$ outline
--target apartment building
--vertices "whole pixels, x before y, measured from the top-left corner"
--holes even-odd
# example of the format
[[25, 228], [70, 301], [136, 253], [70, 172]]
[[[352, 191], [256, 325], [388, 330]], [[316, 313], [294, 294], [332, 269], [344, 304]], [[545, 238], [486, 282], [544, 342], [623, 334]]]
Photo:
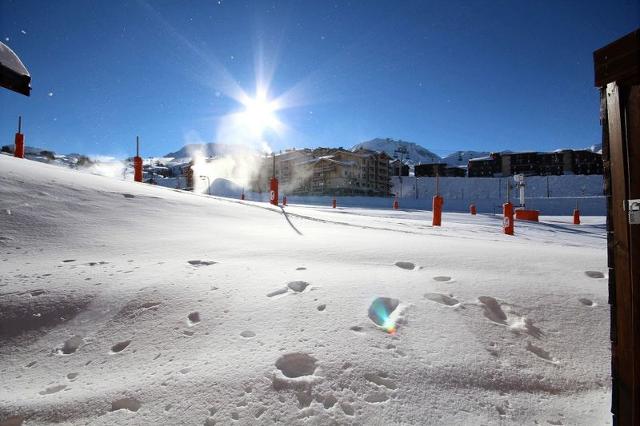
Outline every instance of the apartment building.
[[[275, 155], [275, 175], [278, 179], [281, 192], [291, 194], [342, 194], [365, 195], [387, 195], [390, 189], [389, 174], [389, 158], [386, 154], [362, 149], [354, 152], [345, 150], [341, 148], [316, 148], [318, 149], [289, 150]], [[254, 190], [261, 190], [266, 191], [268, 179], [272, 176], [274, 168], [274, 157], [265, 158], [253, 182]]]

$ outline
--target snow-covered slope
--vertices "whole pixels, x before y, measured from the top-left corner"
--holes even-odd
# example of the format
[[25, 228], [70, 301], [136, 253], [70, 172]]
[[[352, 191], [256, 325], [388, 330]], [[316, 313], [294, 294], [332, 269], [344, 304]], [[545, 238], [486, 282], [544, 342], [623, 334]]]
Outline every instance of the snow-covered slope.
[[403, 159], [408, 164], [418, 164], [435, 163], [440, 162], [441, 158], [427, 149], [412, 142], [390, 139], [377, 138], [372, 140], [360, 143], [355, 145], [351, 150], [356, 150], [360, 148], [368, 149], [380, 152], [384, 152], [390, 156], [393, 157], [397, 156], [396, 150], [403, 148], [407, 150], [407, 154], [403, 154]]
[[490, 152], [470, 151], [456, 151], [444, 157], [441, 161], [451, 166], [467, 166], [469, 159], [484, 157], [490, 155]]
[[442, 228], [430, 228], [431, 213], [291, 206], [282, 209], [265, 204], [216, 198], [86, 174], [0, 155], [0, 420], [34, 425], [55, 423], [103, 425], [126, 424], [557, 424], [603, 425], [609, 421], [609, 343], [604, 218], [586, 218], [577, 233], [569, 218], [547, 218], [548, 223], [517, 224], [515, 237], [500, 234], [501, 217], [444, 213]]

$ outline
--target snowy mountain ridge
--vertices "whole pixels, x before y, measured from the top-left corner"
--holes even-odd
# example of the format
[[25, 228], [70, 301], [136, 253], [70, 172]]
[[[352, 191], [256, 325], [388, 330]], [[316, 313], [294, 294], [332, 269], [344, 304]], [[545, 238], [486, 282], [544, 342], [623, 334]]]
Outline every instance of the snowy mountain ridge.
[[399, 150], [405, 150], [406, 154], [402, 154], [402, 158], [405, 163], [413, 165], [414, 164], [437, 163], [441, 161], [441, 157], [425, 148], [415, 143], [401, 140], [396, 140], [389, 138], [376, 138], [371, 140], [359, 143], [352, 147], [353, 151], [360, 149], [367, 149], [380, 152], [384, 152], [392, 158], [400, 158]]

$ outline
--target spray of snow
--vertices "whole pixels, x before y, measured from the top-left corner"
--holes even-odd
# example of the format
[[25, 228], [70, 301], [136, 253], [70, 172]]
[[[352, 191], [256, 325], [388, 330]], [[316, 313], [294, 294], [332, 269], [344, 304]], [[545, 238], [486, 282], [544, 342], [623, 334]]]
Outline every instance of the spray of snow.
[[[220, 148], [213, 158], [207, 158], [198, 148], [189, 155], [195, 160], [192, 168], [194, 176], [194, 192], [206, 193], [210, 185], [214, 186], [216, 180], [223, 179], [231, 182], [239, 187], [248, 187], [258, 174], [263, 163], [264, 155], [272, 152], [271, 148], [263, 136], [263, 130], [247, 125], [240, 114], [233, 114], [222, 118], [216, 136], [217, 140], [225, 143], [224, 148]], [[196, 134], [192, 132], [187, 135], [187, 142], [193, 144], [205, 144]]]

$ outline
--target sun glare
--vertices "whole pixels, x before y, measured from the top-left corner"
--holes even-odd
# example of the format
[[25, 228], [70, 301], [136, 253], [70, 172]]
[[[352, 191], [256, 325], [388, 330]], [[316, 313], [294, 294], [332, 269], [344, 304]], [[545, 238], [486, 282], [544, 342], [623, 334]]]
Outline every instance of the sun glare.
[[244, 106], [244, 110], [241, 114], [243, 122], [246, 125], [255, 132], [260, 133], [268, 129], [277, 129], [279, 121], [275, 113], [276, 109], [276, 104], [272, 101], [268, 100], [264, 94], [259, 94], [254, 98], [250, 98], [245, 101]]

